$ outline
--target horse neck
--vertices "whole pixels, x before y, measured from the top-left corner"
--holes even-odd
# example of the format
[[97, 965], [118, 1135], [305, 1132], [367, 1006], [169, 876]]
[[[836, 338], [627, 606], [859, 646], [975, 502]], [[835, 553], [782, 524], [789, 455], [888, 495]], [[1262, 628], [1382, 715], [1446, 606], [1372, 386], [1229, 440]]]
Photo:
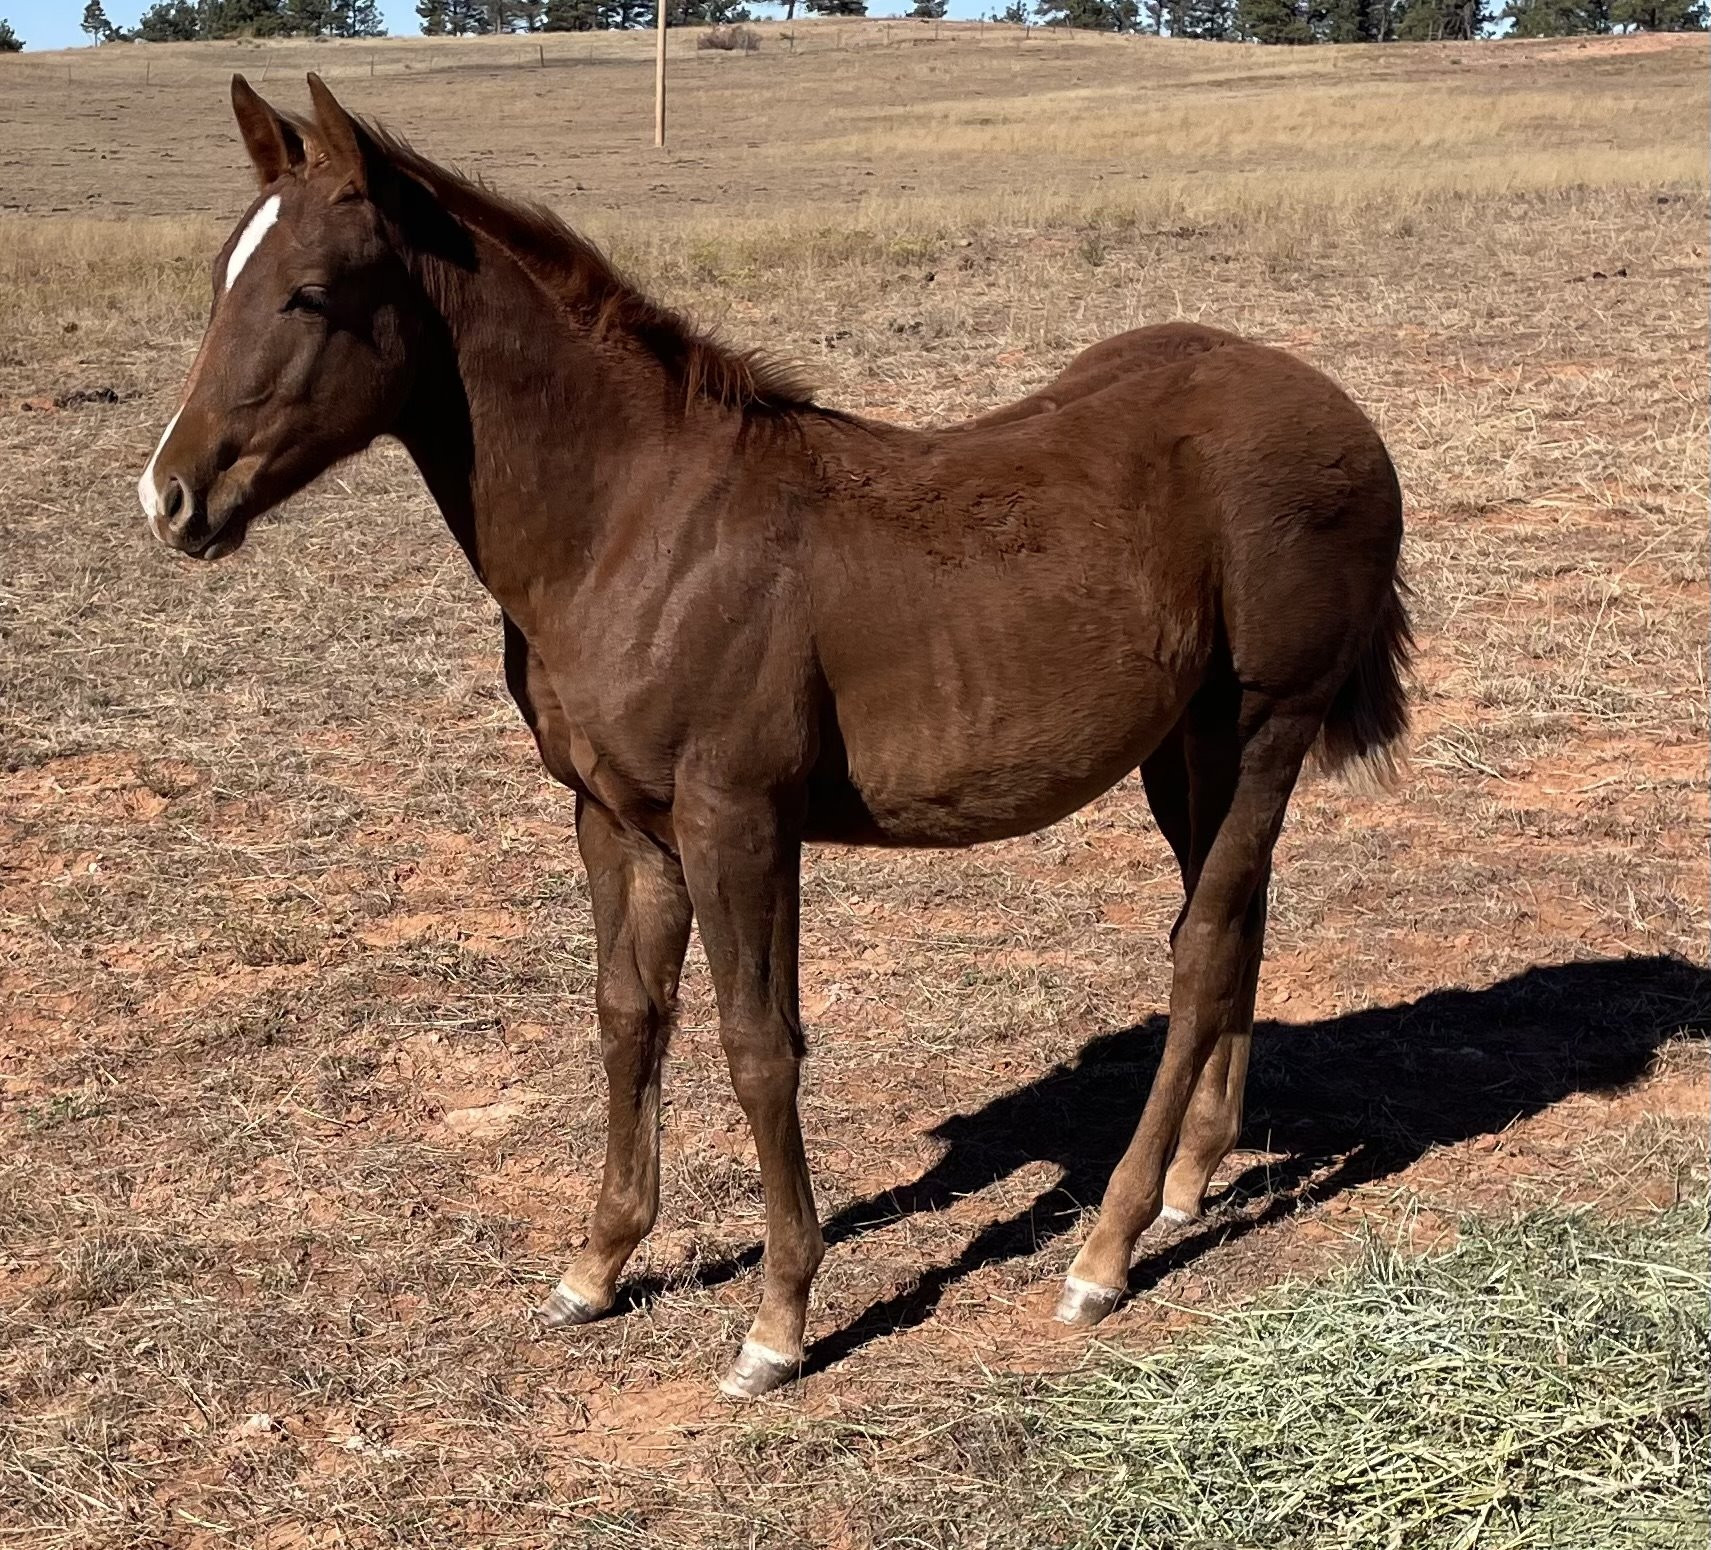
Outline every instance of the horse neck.
[[478, 577], [513, 618], [526, 618], [527, 597], [545, 579], [575, 583], [610, 516], [608, 491], [621, 482], [633, 492], [638, 476], [667, 477], [665, 430], [657, 408], [669, 399], [664, 369], [625, 339], [598, 339], [573, 313], [549, 294], [497, 243], [477, 237], [478, 263], [464, 270], [424, 260], [417, 274], [432, 305], [413, 391], [398, 432]]

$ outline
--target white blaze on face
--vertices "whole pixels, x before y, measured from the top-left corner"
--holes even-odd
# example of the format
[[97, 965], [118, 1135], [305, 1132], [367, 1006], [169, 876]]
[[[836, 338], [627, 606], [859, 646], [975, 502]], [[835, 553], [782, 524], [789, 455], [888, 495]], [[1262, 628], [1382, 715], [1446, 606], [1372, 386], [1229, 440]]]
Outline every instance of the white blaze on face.
[[[278, 218], [282, 197], [276, 194], [268, 198], [256, 211], [242, 231], [227, 261], [224, 279], [224, 290], [229, 292], [233, 284]], [[163, 500], [155, 477], [158, 461], [185, 406], [182, 399], [179, 408], [171, 418], [137, 485], [139, 500], [152, 531], [159, 537], [158, 524]], [[194, 365], [184, 395], [186, 401], [197, 374]]]
[[228, 259], [225, 276], [225, 289], [229, 291], [240, 273], [278, 217], [282, 197], [276, 194], [267, 199], [257, 210], [241, 234]]
[[151, 529], [158, 538], [159, 532], [156, 524], [161, 510], [161, 499], [156, 480], [156, 466], [161, 452], [168, 441], [182, 411], [182, 407], [173, 415], [166, 428], [138, 483], [139, 499]]

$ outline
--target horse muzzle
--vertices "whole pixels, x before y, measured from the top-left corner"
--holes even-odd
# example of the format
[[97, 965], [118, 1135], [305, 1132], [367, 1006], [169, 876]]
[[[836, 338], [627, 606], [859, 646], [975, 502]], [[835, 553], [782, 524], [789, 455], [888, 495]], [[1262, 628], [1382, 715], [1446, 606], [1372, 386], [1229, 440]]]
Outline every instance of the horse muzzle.
[[212, 514], [209, 496], [196, 492], [188, 482], [177, 474], [155, 475], [152, 467], [139, 483], [139, 498], [151, 532], [165, 545], [193, 558], [211, 561], [232, 553], [242, 544], [248, 523], [234, 503], [222, 502], [226, 507], [224, 514]]

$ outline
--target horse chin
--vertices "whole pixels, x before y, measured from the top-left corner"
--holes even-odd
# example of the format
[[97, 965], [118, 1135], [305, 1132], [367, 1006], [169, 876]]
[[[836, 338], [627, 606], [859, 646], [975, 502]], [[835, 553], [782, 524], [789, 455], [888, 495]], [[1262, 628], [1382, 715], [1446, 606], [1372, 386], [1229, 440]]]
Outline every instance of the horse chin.
[[251, 521], [276, 502], [265, 499], [257, 487], [258, 459], [242, 459], [217, 480], [207, 496], [210, 516], [218, 518], [207, 540], [197, 549], [184, 551], [196, 559], [210, 561], [223, 558], [235, 552], [244, 543]]
[[216, 561], [234, 553], [244, 544], [249, 524], [248, 517], [240, 513], [234, 515], [219, 528], [201, 548], [184, 552], [191, 558], [202, 561]]

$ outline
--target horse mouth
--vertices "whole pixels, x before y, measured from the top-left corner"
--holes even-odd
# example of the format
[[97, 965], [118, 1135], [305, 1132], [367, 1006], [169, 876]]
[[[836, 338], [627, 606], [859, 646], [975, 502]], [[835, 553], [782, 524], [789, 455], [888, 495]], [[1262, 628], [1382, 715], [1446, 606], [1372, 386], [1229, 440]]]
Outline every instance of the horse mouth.
[[182, 553], [195, 560], [210, 562], [224, 558], [240, 549], [247, 535], [248, 518], [241, 514], [236, 514], [199, 544], [194, 546], [179, 546]]

